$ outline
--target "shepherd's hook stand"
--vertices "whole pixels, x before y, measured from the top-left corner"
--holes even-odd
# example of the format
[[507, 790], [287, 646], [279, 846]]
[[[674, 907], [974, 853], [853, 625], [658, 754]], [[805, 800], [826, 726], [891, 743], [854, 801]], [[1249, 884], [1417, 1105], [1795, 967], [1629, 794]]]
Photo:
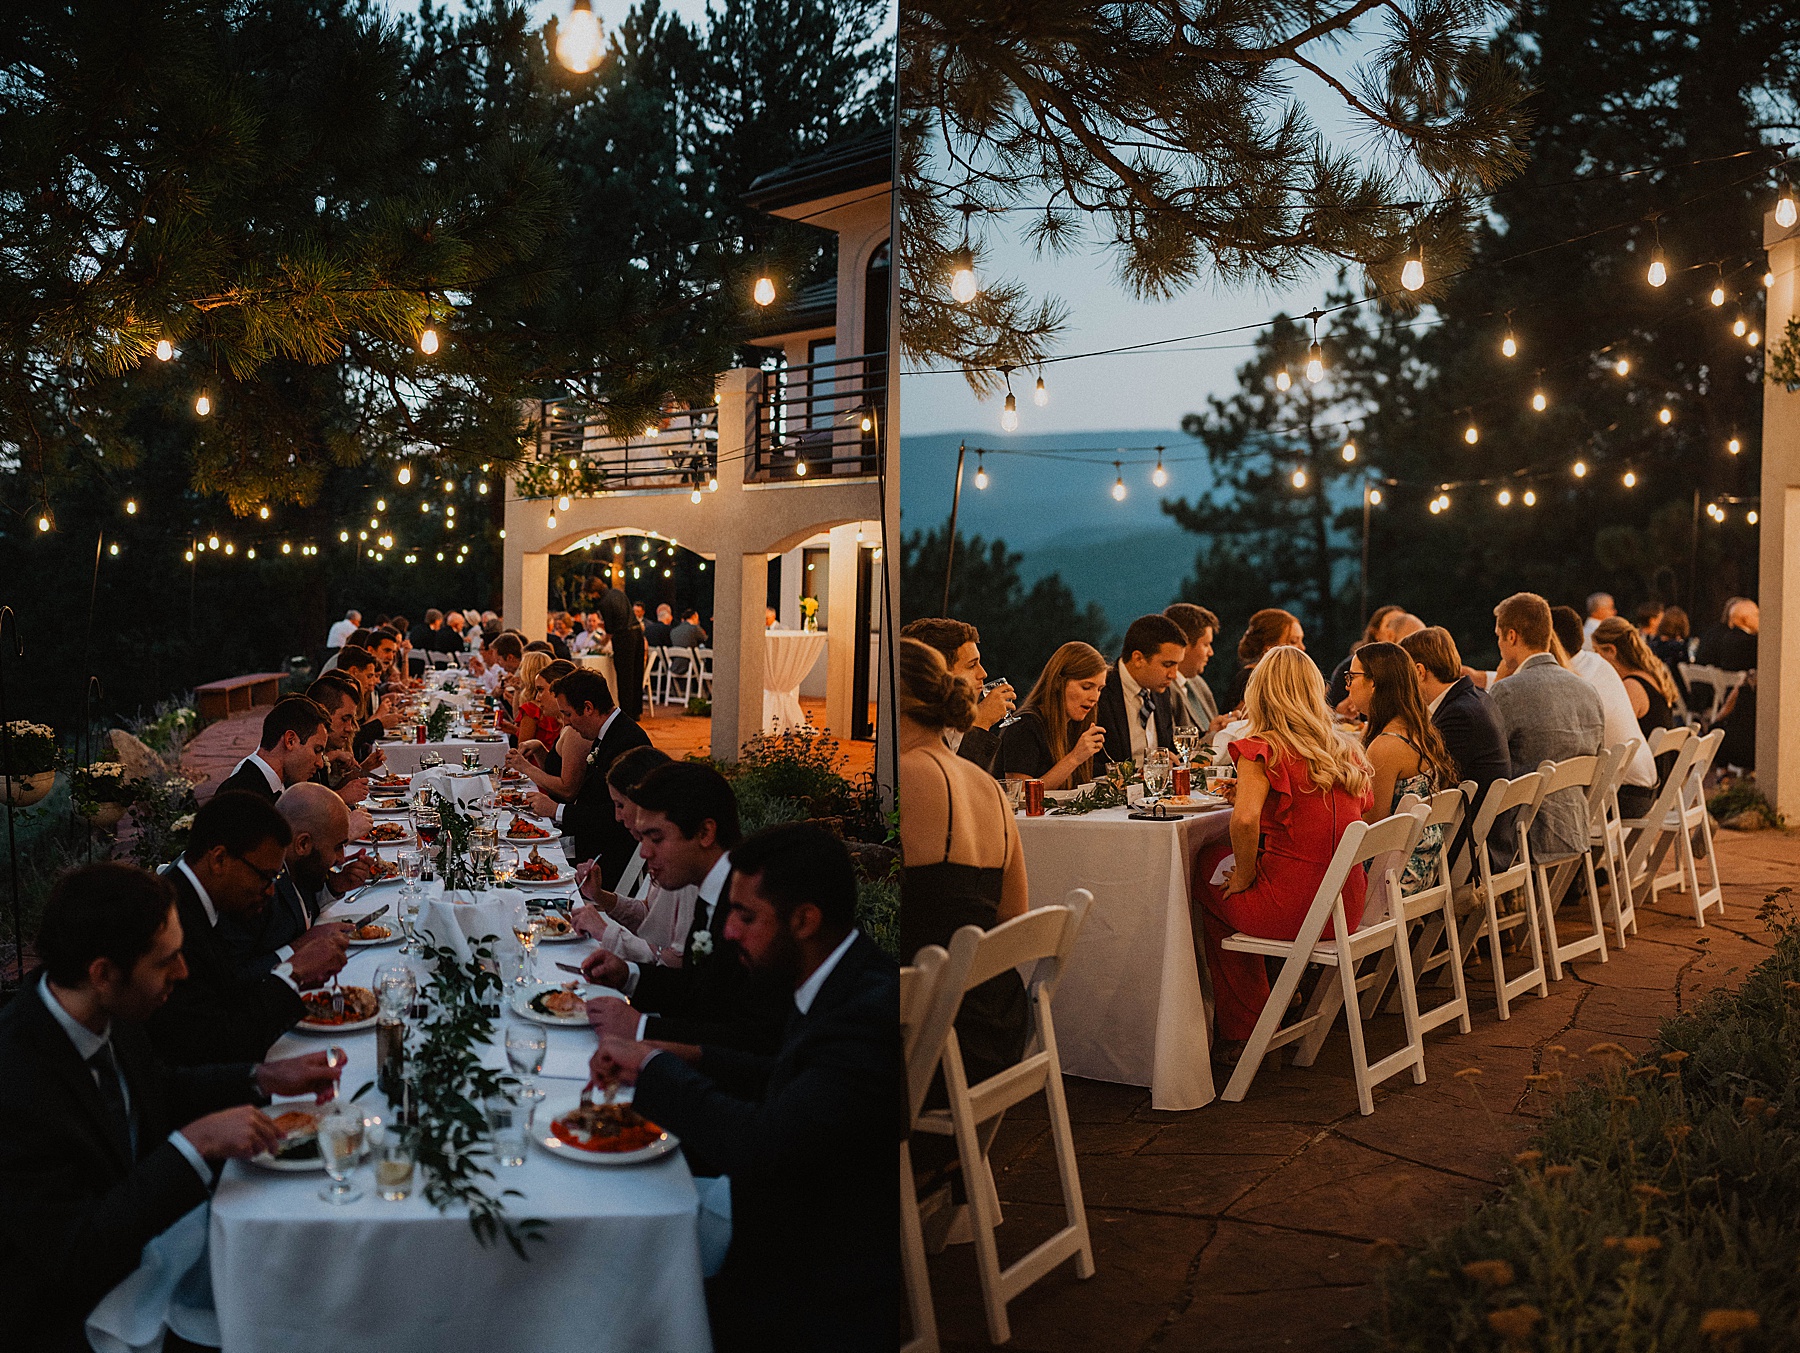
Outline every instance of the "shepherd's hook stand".
[[0, 778], [7, 786], [7, 816], [12, 916], [17, 984], [21, 990], [24, 985], [22, 918], [13, 802], [15, 783], [12, 770], [12, 739], [6, 710], [4, 672], [8, 646], [6, 640], [8, 621], [11, 625], [11, 656], [22, 660], [24, 652], [16, 614], [10, 606], [0, 605]]

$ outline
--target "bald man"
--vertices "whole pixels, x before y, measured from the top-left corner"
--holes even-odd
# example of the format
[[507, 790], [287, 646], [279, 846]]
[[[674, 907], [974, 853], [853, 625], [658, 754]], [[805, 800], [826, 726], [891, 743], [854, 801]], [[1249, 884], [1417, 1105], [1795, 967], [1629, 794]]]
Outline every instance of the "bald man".
[[276, 879], [273, 897], [261, 913], [246, 917], [223, 916], [216, 931], [246, 970], [267, 971], [284, 962], [292, 963], [296, 983], [303, 988], [320, 984], [344, 966], [349, 928], [339, 923], [315, 923], [318, 912], [344, 888], [333, 888], [334, 874], [343, 863], [351, 826], [351, 812], [336, 792], [318, 783], [302, 782], [286, 788], [274, 805], [293, 833], [285, 854], [284, 870]]

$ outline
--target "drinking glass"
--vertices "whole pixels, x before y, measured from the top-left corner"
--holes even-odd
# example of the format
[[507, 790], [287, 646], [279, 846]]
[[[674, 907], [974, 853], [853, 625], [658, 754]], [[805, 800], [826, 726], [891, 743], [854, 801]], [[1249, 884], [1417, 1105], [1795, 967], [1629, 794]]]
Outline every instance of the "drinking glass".
[[524, 955], [525, 978], [528, 983], [535, 981], [535, 944], [541, 924], [541, 915], [532, 911], [521, 896], [513, 905], [510, 920], [512, 930]]
[[501, 1166], [519, 1166], [523, 1164], [529, 1117], [528, 1112], [506, 1094], [485, 1098], [483, 1105], [494, 1161]]
[[1000, 781], [1010, 809], [1015, 815], [1025, 807], [1025, 783], [1023, 779], [1016, 777], [1011, 777]]
[[409, 967], [397, 964], [377, 969], [373, 984], [378, 996], [382, 1013], [403, 1019], [410, 1011], [418, 992], [417, 979]]
[[465, 747], [462, 753], [462, 763], [464, 770], [472, 772], [481, 770], [481, 759], [479, 749], [472, 747]]
[[414, 816], [415, 829], [422, 846], [429, 848], [435, 845], [440, 829], [440, 818], [435, 809], [415, 809]]
[[1158, 748], [1146, 754], [1142, 771], [1147, 798], [1153, 802], [1159, 800], [1167, 792], [1173, 773], [1172, 755], [1166, 750]]
[[1180, 764], [1184, 767], [1191, 767], [1193, 756], [1201, 741], [1201, 735], [1197, 729], [1184, 729], [1176, 732], [1173, 739], [1176, 752], [1180, 758]]
[[350, 1104], [341, 1102], [318, 1120], [317, 1137], [320, 1153], [332, 1184], [320, 1192], [319, 1197], [328, 1203], [342, 1205], [356, 1201], [364, 1195], [350, 1181], [363, 1149], [367, 1127], [362, 1112]]
[[542, 1096], [533, 1078], [541, 1073], [547, 1050], [547, 1029], [537, 1024], [516, 1019], [508, 1022], [505, 1032], [505, 1047], [510, 1065], [520, 1080], [522, 1100], [536, 1100]]
[[380, 1144], [375, 1149], [375, 1167], [376, 1181], [380, 1195], [384, 1200], [392, 1202], [403, 1201], [410, 1196], [415, 1179], [417, 1140], [412, 1130], [390, 1126], [386, 1131]]

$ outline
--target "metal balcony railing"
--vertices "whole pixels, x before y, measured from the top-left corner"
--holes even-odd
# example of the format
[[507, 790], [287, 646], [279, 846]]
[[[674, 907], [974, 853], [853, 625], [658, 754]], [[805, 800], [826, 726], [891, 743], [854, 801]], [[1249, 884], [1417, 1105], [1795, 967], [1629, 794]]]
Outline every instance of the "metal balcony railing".
[[879, 472], [886, 426], [887, 354], [877, 353], [763, 370], [757, 396], [754, 440], [745, 477], [750, 482], [780, 482], [852, 476], [873, 476]]
[[641, 435], [620, 439], [607, 434], [603, 416], [577, 400], [555, 400], [545, 402], [543, 444], [552, 463], [562, 468], [573, 468], [589, 491], [670, 489], [688, 491], [717, 474], [718, 408], [675, 410]]

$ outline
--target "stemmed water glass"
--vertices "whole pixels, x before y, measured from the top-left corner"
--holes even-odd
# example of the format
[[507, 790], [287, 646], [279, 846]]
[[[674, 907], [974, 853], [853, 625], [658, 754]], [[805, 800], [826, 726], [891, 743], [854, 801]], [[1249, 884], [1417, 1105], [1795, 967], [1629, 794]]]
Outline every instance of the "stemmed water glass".
[[524, 975], [528, 986], [536, 982], [535, 962], [535, 946], [541, 923], [541, 916], [531, 909], [521, 896], [513, 905], [510, 919], [511, 927], [524, 955]]
[[362, 1198], [362, 1191], [351, 1183], [351, 1176], [360, 1158], [364, 1146], [367, 1124], [361, 1110], [349, 1102], [339, 1101], [317, 1120], [317, 1140], [321, 1156], [332, 1184], [318, 1194], [322, 1200], [335, 1205], [347, 1204]]
[[1185, 768], [1191, 768], [1194, 755], [1198, 748], [1201, 740], [1201, 734], [1197, 729], [1185, 728], [1176, 732], [1173, 740], [1175, 749], [1180, 758], [1180, 765]]
[[520, 1081], [520, 1098], [526, 1101], [534, 1101], [543, 1097], [544, 1092], [536, 1086], [534, 1077], [541, 1074], [547, 1050], [547, 1029], [534, 1023], [516, 1019], [508, 1022], [505, 1032], [505, 1047], [510, 1065]]
[[417, 920], [422, 906], [421, 887], [424, 860], [422, 854], [416, 851], [403, 851], [396, 858], [402, 881], [400, 901], [400, 918], [405, 935], [405, 941], [398, 952], [409, 957], [421, 954], [423, 950], [417, 930]]
[[1153, 805], [1167, 792], [1173, 775], [1173, 758], [1167, 750], [1158, 748], [1146, 753], [1142, 770], [1147, 802]]

